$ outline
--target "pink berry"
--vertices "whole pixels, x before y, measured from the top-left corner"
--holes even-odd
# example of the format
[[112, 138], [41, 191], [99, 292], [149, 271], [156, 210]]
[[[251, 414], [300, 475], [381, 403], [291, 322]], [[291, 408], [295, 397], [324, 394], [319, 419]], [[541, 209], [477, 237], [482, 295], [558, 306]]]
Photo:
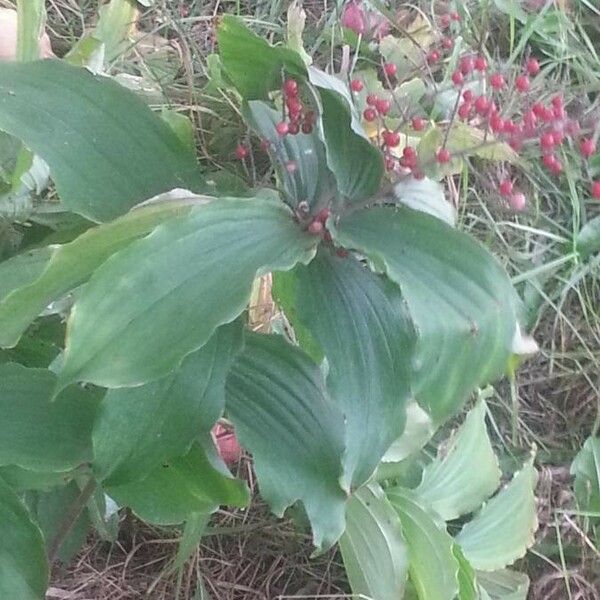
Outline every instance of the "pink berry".
[[367, 95], [366, 102], [369, 106], [373, 106], [377, 103], [378, 99], [378, 98], [374, 93], [373, 95], [372, 93]]
[[243, 160], [248, 154], [248, 150], [243, 144], [239, 144], [236, 148], [235, 153], [236, 158], [239, 160]]
[[450, 15], [445, 14], [440, 17], [440, 26], [443, 30], [444, 29], [449, 27], [451, 23], [451, 19]]
[[389, 111], [391, 107], [391, 104], [389, 100], [383, 99], [378, 99], [375, 105], [375, 107], [378, 113], [382, 115], [386, 115]]
[[488, 66], [487, 60], [482, 56], [478, 56], [475, 60], [474, 65], [475, 69], [480, 72], [484, 72], [487, 70]]
[[551, 100], [552, 105], [555, 107], [564, 105], [564, 100], [562, 96], [558, 95], [555, 95]]
[[289, 125], [287, 122], [283, 121], [276, 124], [276, 130], [279, 136], [286, 136], [289, 132]]
[[525, 195], [521, 192], [514, 192], [510, 197], [509, 204], [512, 209], [517, 212], [520, 212], [524, 210], [526, 206], [526, 199]]
[[502, 132], [504, 129], [504, 122], [502, 118], [495, 112], [490, 118], [490, 127], [493, 132], [496, 133]]
[[448, 37], [444, 37], [441, 42], [442, 47], [447, 50], [451, 50], [453, 48], [454, 44], [454, 40]]
[[458, 71], [454, 71], [451, 77], [453, 83], [457, 86], [461, 86], [464, 82], [464, 77], [463, 75], [460, 71], [456, 70]]
[[291, 135], [296, 135], [298, 134], [300, 130], [300, 126], [298, 122], [294, 121], [289, 123], [288, 129], [288, 133]]
[[288, 79], [284, 81], [283, 90], [286, 96], [292, 97], [298, 95], [298, 84], [296, 80], [292, 79]]
[[450, 13], [450, 17], [453, 21], [457, 22], [461, 20], [461, 18], [458, 12], [454, 11]]
[[593, 139], [587, 138], [583, 138], [580, 143], [580, 153], [584, 158], [588, 158], [594, 154], [596, 150], [596, 145]]
[[414, 117], [411, 122], [412, 128], [416, 131], [422, 131], [425, 127], [426, 123], [425, 119], [424, 119], [420, 117]]
[[400, 141], [400, 137], [399, 133], [392, 131], [386, 130], [382, 132], [382, 136], [384, 143], [387, 147], [395, 147], [399, 145]]
[[552, 133], [546, 132], [541, 135], [540, 140], [540, 145], [542, 150], [546, 151], [550, 150], [554, 147], [555, 143], [554, 136]]
[[531, 109], [534, 114], [538, 117], [540, 117], [544, 114], [545, 110], [545, 109], [544, 105], [539, 102], [537, 102], [532, 105]]
[[490, 103], [489, 99], [485, 96], [481, 95], [481, 96], [477, 97], [474, 104], [476, 110], [480, 115], [485, 116], [489, 111], [490, 107]]
[[493, 89], [497, 90], [501, 90], [505, 85], [505, 80], [502, 74], [498, 73], [494, 73], [490, 78], [490, 83]]
[[312, 235], [320, 235], [324, 229], [322, 221], [314, 220], [309, 224], [308, 228], [308, 232]]
[[464, 101], [459, 107], [458, 110], [458, 115], [461, 120], [466, 120], [470, 117], [472, 110], [472, 104], [469, 102]]
[[519, 75], [515, 81], [515, 86], [518, 91], [522, 93], [527, 92], [530, 88], [530, 82], [529, 78], [525, 75]]
[[467, 90], [464, 91], [462, 95], [465, 102], [472, 102], [474, 98], [474, 94], [472, 90], [467, 89]]
[[472, 56], [463, 56], [459, 62], [459, 69], [463, 75], [467, 75], [471, 74], [475, 67], [475, 62]]
[[386, 75], [391, 78], [395, 76], [397, 72], [397, 68], [396, 64], [392, 63], [386, 63], [383, 65], [383, 69]]
[[441, 164], [448, 163], [451, 159], [451, 155], [450, 151], [446, 148], [440, 148], [437, 153], [436, 156], [437, 162]]
[[599, 180], [592, 182], [591, 188], [591, 192], [592, 198], [600, 200], [600, 180]]
[[311, 110], [310, 110], [305, 113], [304, 120], [305, 123], [311, 124], [315, 125], [317, 117], [315, 112]]
[[374, 108], [368, 108], [364, 110], [363, 115], [364, 119], [368, 122], [372, 122], [377, 118], [377, 114]]
[[512, 193], [513, 189], [513, 182], [509, 179], [505, 179], [500, 182], [499, 187], [499, 191], [502, 196], [507, 197]]
[[361, 92], [364, 86], [362, 81], [358, 79], [353, 79], [350, 83], [351, 90], [355, 92]]
[[298, 166], [296, 162], [297, 161], [290, 161], [292, 160], [285, 162], [285, 167], [289, 174], [293, 173], [297, 170]]
[[325, 224], [331, 213], [330, 209], [328, 208], [324, 208], [316, 215], [315, 219], [323, 224]]
[[440, 59], [440, 54], [437, 50], [433, 50], [428, 53], [427, 58], [427, 62], [430, 64], [436, 64]]
[[540, 65], [536, 58], [529, 58], [525, 64], [525, 68], [528, 74], [532, 76], [534, 76], [538, 74], [540, 70]]
[[410, 159], [411, 158], [416, 158], [417, 154], [415, 148], [411, 146], [406, 146], [403, 150], [403, 156]]
[[311, 134], [313, 130], [313, 125], [309, 122], [304, 122], [301, 127], [302, 133], [307, 134]]
[[553, 174], [557, 176], [561, 174], [563, 170], [563, 165], [561, 161], [558, 159], [556, 157], [550, 169]]

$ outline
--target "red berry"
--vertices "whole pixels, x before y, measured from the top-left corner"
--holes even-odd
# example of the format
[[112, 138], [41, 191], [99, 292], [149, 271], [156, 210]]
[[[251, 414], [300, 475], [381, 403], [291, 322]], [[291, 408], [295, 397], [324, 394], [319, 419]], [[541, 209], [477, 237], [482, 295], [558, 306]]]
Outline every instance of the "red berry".
[[538, 102], [537, 102], [533, 104], [531, 109], [534, 114], [538, 117], [541, 117], [544, 113], [546, 109], [545, 109], [544, 105]]
[[287, 122], [283, 121], [276, 124], [276, 130], [279, 136], [284, 136], [288, 134], [289, 130], [289, 125]]
[[326, 224], [325, 223], [329, 217], [331, 212], [329, 208], [324, 208], [316, 215], [315, 220], [321, 222], [322, 224]]
[[529, 78], [525, 75], [520, 75], [516, 78], [515, 83], [516, 88], [519, 92], [523, 93], [527, 92], [530, 88], [530, 82]]
[[397, 68], [396, 64], [392, 63], [386, 63], [383, 65], [383, 69], [386, 75], [391, 78], [395, 76], [397, 72]]
[[526, 112], [523, 116], [523, 121], [526, 132], [531, 135], [535, 133], [537, 125], [538, 120], [536, 115], [533, 111]]
[[583, 138], [580, 143], [580, 153], [584, 158], [588, 158], [594, 154], [596, 150], [596, 144], [592, 139], [588, 138]]
[[298, 95], [298, 84], [296, 80], [292, 79], [288, 79], [284, 81], [283, 90], [286, 96], [291, 97]]
[[350, 82], [350, 86], [353, 92], [361, 92], [364, 86], [362, 81], [358, 79], [354, 79]]
[[534, 58], [529, 58], [525, 64], [525, 68], [528, 74], [532, 76], [534, 76], [538, 74], [540, 70], [540, 66], [538, 61]]
[[564, 101], [562, 96], [558, 95], [555, 95], [551, 100], [552, 105], [555, 107], [560, 106], [564, 106]]
[[411, 122], [412, 128], [416, 131], [421, 131], [425, 128], [426, 124], [426, 120], [420, 117], [414, 117]]
[[310, 124], [315, 124], [316, 122], [316, 114], [314, 111], [310, 110], [311, 111], [307, 111], [304, 117], [304, 122]]
[[456, 70], [458, 71], [454, 71], [451, 77], [453, 83], [457, 86], [461, 86], [464, 82], [464, 77], [463, 75], [460, 71]]
[[475, 66], [475, 62], [472, 56], [463, 56], [459, 62], [459, 69], [463, 75], [469, 75], [474, 70]]
[[437, 50], [433, 50], [428, 53], [427, 57], [427, 61], [429, 64], [433, 64], [437, 63], [440, 59], [440, 54]]
[[548, 132], [542, 134], [540, 138], [540, 145], [542, 150], [546, 151], [550, 150], [555, 146], [555, 142], [554, 135]]
[[504, 129], [504, 122], [502, 118], [495, 112], [490, 118], [490, 127], [493, 132], [496, 133], [502, 132]]
[[373, 106], [377, 103], [378, 99], [378, 98], [374, 93], [373, 95], [372, 93], [367, 95], [366, 102], [368, 105]]
[[378, 99], [375, 105], [376, 110], [382, 115], [386, 115], [389, 111], [391, 107], [391, 104], [389, 100], [383, 99]]
[[465, 102], [472, 102], [474, 98], [474, 94], [472, 90], [467, 89], [467, 90], [464, 91], [462, 95]]
[[248, 154], [248, 150], [243, 144], [239, 144], [236, 148], [235, 153], [236, 158], [239, 160], [243, 160]]
[[324, 227], [322, 222], [317, 220], [314, 220], [309, 224], [308, 228], [308, 232], [313, 235], [320, 235], [323, 231]]
[[470, 116], [472, 111], [472, 104], [469, 102], [464, 101], [459, 107], [458, 110], [458, 114], [459, 118], [463, 120], [467, 120]]
[[566, 112], [564, 106], [560, 105], [554, 105], [552, 109], [552, 111], [554, 118], [558, 120], [562, 120], [566, 118]]
[[592, 198], [596, 199], [600, 199], [600, 180], [592, 182], [591, 188], [591, 192]]
[[490, 78], [490, 83], [493, 89], [497, 90], [501, 90], [505, 85], [505, 80], [502, 74], [498, 73], [494, 73]]
[[313, 130], [313, 125], [309, 122], [304, 122], [302, 125], [301, 129], [304, 134], [311, 134]]
[[489, 99], [485, 96], [481, 95], [475, 101], [474, 105], [476, 110], [480, 115], [485, 116], [489, 112], [490, 108], [490, 103]]
[[500, 182], [499, 187], [499, 191], [502, 196], [507, 197], [512, 193], [513, 189], [513, 182], [509, 179], [505, 179]]
[[457, 22], [461, 20], [461, 18], [458, 12], [454, 11], [450, 13], [450, 16], [451, 20], [456, 21], [458, 21]]
[[450, 15], [446, 14], [445, 14], [440, 17], [440, 26], [443, 30], [444, 29], [449, 27], [451, 23], [451, 19]]
[[451, 159], [451, 155], [450, 151], [446, 148], [440, 148], [437, 153], [436, 156], [437, 162], [441, 164], [446, 163], [448, 163]]
[[410, 146], [406, 146], [403, 150], [403, 156], [409, 159], [414, 158], [416, 158], [417, 154], [416, 150], [414, 147]]
[[454, 40], [448, 37], [444, 37], [441, 42], [442, 47], [447, 50], [451, 50], [453, 48], [454, 44]]
[[290, 123], [288, 129], [288, 133], [291, 135], [296, 135], [298, 134], [300, 130], [300, 126], [298, 122], [295, 121]]
[[395, 147], [399, 145], [400, 141], [400, 137], [399, 133], [392, 131], [386, 130], [382, 133], [382, 137], [385, 145], [389, 147]]
[[544, 122], [548, 123], [553, 122], [555, 118], [554, 113], [552, 109], [548, 107], [544, 107], [541, 113], [540, 117]]
[[511, 208], [515, 211], [520, 212], [524, 210], [526, 206], [526, 199], [525, 195], [521, 192], [516, 192], [511, 195], [509, 202]]
[[349, 252], [347, 249], [343, 248], [338, 248], [336, 251], [336, 255], [341, 258], [345, 258], [348, 257], [349, 253]]
[[487, 70], [488, 66], [487, 60], [482, 56], [478, 56], [475, 60], [474, 65], [475, 69], [480, 72], [484, 72]]
[[563, 170], [563, 165], [561, 161], [558, 159], [556, 157], [550, 169], [553, 174], [557, 176], [561, 174]]
[[298, 165], [297, 165], [296, 161], [290, 161], [292, 160], [285, 162], [285, 166], [286, 170], [290, 173], [294, 173], [297, 169]]
[[364, 110], [363, 115], [364, 119], [368, 122], [372, 122], [373, 121], [377, 118], [377, 114], [374, 108], [368, 108]]
[[286, 98], [286, 104], [290, 113], [299, 113], [303, 110], [303, 105], [301, 101], [296, 97], [291, 96]]
[[509, 119], [508, 119], [504, 121], [504, 126], [503, 131], [508, 134], [512, 134], [516, 132], [517, 128], [517, 126], [513, 120]]

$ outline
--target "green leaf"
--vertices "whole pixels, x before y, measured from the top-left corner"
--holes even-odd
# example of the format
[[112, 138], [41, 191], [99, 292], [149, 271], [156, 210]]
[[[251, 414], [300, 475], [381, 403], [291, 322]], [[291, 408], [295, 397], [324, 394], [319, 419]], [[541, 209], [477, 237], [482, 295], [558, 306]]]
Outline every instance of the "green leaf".
[[473, 568], [465, 558], [460, 548], [457, 544], [454, 544], [452, 548], [453, 553], [458, 563], [459, 569], [457, 576], [459, 587], [459, 592], [457, 600], [479, 600], [479, 595], [475, 572]]
[[403, 207], [377, 207], [351, 213], [330, 229], [336, 241], [345, 247], [356, 249], [365, 255], [393, 281], [399, 285], [418, 334], [413, 391], [418, 402], [439, 423], [455, 413], [473, 390], [503, 373], [509, 356], [516, 327], [516, 294], [505, 271], [488, 251], [468, 235], [453, 229], [435, 217]]
[[398, 183], [394, 186], [394, 195], [397, 200], [412, 209], [421, 211], [436, 217], [454, 228], [456, 224], [456, 209], [451, 203], [446, 200], [443, 187], [439, 182], [426, 178], [421, 180], [411, 177]]
[[583, 261], [592, 255], [600, 252], [600, 216], [599, 216], [592, 219], [585, 224], [577, 236], [577, 249]]
[[181, 569], [187, 560], [192, 556], [205, 532], [210, 516], [208, 513], [194, 513], [186, 520], [182, 535], [179, 544], [176, 557], [173, 562], [172, 569]]
[[382, 490], [376, 483], [357, 490], [348, 504], [346, 514], [346, 528], [339, 542], [345, 568], [353, 593], [377, 600], [397, 600], [402, 599], [408, 572], [408, 557], [400, 520], [398, 514], [390, 504]]
[[0, 366], [0, 456], [0, 465], [15, 465], [35, 471], [66, 471], [91, 459], [91, 432], [98, 405], [97, 398], [89, 392], [75, 387], [65, 390], [56, 400], [50, 401], [56, 382], [56, 375], [44, 369], [29, 369], [20, 365], [8, 363]]
[[346, 417], [346, 451], [344, 459], [344, 483], [355, 489], [370, 478], [387, 449], [403, 432], [406, 419], [406, 406], [411, 393], [411, 365], [415, 336], [401, 293], [397, 286], [386, 278], [375, 274], [353, 257], [341, 258], [324, 249], [307, 267], [298, 267], [298, 281], [296, 302], [300, 322], [308, 328], [323, 350], [327, 360], [328, 371], [326, 380], [328, 391]]
[[282, 69], [289, 75], [302, 78], [306, 78], [306, 68], [300, 55], [288, 48], [271, 46], [267, 41], [255, 34], [246, 27], [241, 20], [231, 15], [225, 15], [220, 18], [220, 22], [217, 31], [217, 39], [222, 65], [230, 80], [245, 100], [266, 99], [270, 91], [281, 88], [282, 82]]
[[600, 513], [600, 437], [588, 437], [582, 448], [573, 461], [571, 468], [571, 474], [575, 476], [574, 487], [575, 496], [580, 510]]
[[343, 533], [346, 496], [340, 485], [344, 447], [344, 428], [343, 415], [328, 397], [321, 372], [305, 353], [276, 336], [249, 334], [246, 338], [246, 347], [231, 370], [226, 386], [228, 415], [234, 423], [240, 443], [253, 454], [261, 495], [270, 505], [275, 514], [282, 516], [286, 508], [298, 500], [302, 501], [312, 525], [314, 543], [317, 548], [330, 547]]
[[245, 507], [249, 500], [248, 490], [243, 482], [232, 477], [219, 459], [209, 438], [203, 442], [203, 446], [195, 445], [185, 456], [173, 459], [158, 467], [145, 478], [116, 486], [106, 486], [106, 493], [122, 506], [128, 506], [142, 519], [152, 523], [165, 525], [182, 523], [195, 513], [213, 513], [221, 504], [239, 507]]
[[[28, 505], [43, 534], [47, 548], [51, 544], [58, 532], [64, 524], [65, 517], [71, 506], [80, 497], [80, 489], [72, 480], [69, 484], [44, 492], [33, 492], [28, 494]], [[83, 511], [61, 544], [58, 551], [58, 558], [66, 566], [85, 543], [90, 524], [87, 512]]]
[[19, 61], [32, 61], [40, 58], [40, 39], [44, 32], [44, 26], [46, 18], [45, 0], [17, 0], [17, 38], [16, 59]]
[[140, 387], [109, 390], [101, 404], [92, 435], [94, 452], [93, 466], [97, 476], [106, 485], [113, 486], [144, 478], [159, 465], [171, 458], [184, 455], [189, 451], [193, 441], [201, 431], [208, 433], [223, 410], [225, 402], [225, 379], [235, 355], [242, 346], [242, 332], [239, 322], [219, 328], [205, 346], [187, 356], [180, 367], [163, 379]]
[[363, 129], [359, 116], [353, 107], [347, 86], [342, 81], [311, 66], [309, 73], [311, 83], [318, 91], [321, 103], [321, 112], [318, 124], [321, 137], [325, 145], [328, 165], [336, 179], [339, 192], [351, 203], [362, 201], [372, 196], [379, 190], [384, 171], [382, 154], [370, 143]]
[[59, 377], [61, 386], [77, 380], [89, 381], [107, 387], [135, 386], [159, 378], [178, 365], [186, 355], [204, 345], [218, 326], [232, 321], [245, 309], [254, 278], [272, 270], [288, 270], [298, 262], [310, 260], [314, 252], [315, 238], [300, 229], [288, 208], [280, 203], [256, 199], [220, 199], [195, 208], [189, 215], [160, 225], [150, 236], [137, 241], [115, 254], [96, 271], [79, 296], [71, 313], [64, 364]]
[[43, 537], [40, 530], [31, 520], [27, 510], [16, 495], [1, 478], [0, 481], [0, 598], [19, 600], [44, 600], [49, 576]]
[[129, 0], [111, 0], [109, 3], [102, 6], [98, 9], [98, 22], [92, 33], [93, 37], [99, 40], [104, 44], [105, 56], [106, 61], [110, 62], [119, 57], [131, 44], [128, 38], [132, 30], [135, 26], [137, 7], [135, 1]]
[[492, 571], [506, 567], [525, 555], [526, 551], [534, 542], [534, 534], [538, 526], [534, 493], [537, 477], [532, 458], [513, 478], [511, 482], [487, 503], [475, 517], [462, 528], [456, 539], [464, 555], [474, 568], [483, 571]]
[[398, 487], [385, 491], [389, 500], [399, 514], [408, 551], [410, 577], [420, 600], [453, 600], [459, 590], [457, 578], [459, 566], [453, 552], [453, 541], [437, 515], [424, 507], [418, 497], [409, 490]]
[[289, 6], [287, 13], [287, 46], [298, 54], [306, 65], [312, 64], [312, 57], [305, 51], [303, 43], [303, 34], [305, 26], [306, 17], [306, 13], [301, 4], [298, 0], [294, 0]]
[[37, 471], [26, 469], [13, 465], [0, 467], [0, 478], [16, 491], [21, 492], [28, 490], [41, 491], [48, 491], [56, 487], [60, 487], [66, 485], [72, 478], [74, 472], [59, 472]]
[[15, 345], [26, 328], [48, 305], [81, 284], [103, 263], [113, 254], [137, 239], [149, 233], [162, 222], [190, 213], [193, 207], [208, 200], [202, 197], [183, 198], [179, 200], [172, 199], [154, 203], [138, 208], [112, 222], [90, 229], [69, 244], [53, 246], [24, 253], [0, 264], [0, 339], [0, 346], [11, 347]]
[[480, 571], [476, 573], [478, 583], [486, 594], [485, 598], [491, 600], [527, 600], [530, 582], [528, 576], [523, 573], [506, 569], [489, 572]]
[[468, 124], [455, 121], [452, 126], [448, 134], [447, 145], [448, 149], [456, 153], [460, 152], [465, 153], [470, 156], [475, 156], [480, 158], [497, 162], [503, 162], [516, 163], [520, 162], [519, 155], [505, 142], [495, 139], [494, 136], [482, 129], [470, 126]]
[[[250, 101], [244, 106], [243, 113], [245, 119], [258, 135], [269, 142], [269, 151], [277, 170], [277, 174], [285, 192], [285, 196], [291, 206], [296, 207], [301, 202], [307, 202], [311, 208], [328, 205], [336, 194], [336, 186], [334, 177], [327, 167], [324, 146], [316, 131], [309, 134], [288, 135], [282, 138], [277, 134], [275, 126], [281, 119], [281, 112], [271, 108], [263, 101]], [[291, 170], [287, 166], [294, 162], [295, 168]]]
[[205, 187], [195, 159], [158, 115], [153, 114], [141, 99], [111, 79], [93, 75], [85, 69], [74, 67], [60, 61], [47, 60], [23, 64], [0, 63], [0, 129], [20, 138], [33, 152], [41, 156], [49, 165], [61, 199], [68, 208], [95, 221], [110, 220], [124, 213], [134, 205], [171, 189], [184, 187], [198, 192]]
[[480, 401], [469, 413], [462, 426], [451, 440], [443, 456], [439, 456], [425, 468], [422, 481], [414, 491], [446, 521], [454, 519], [479, 507], [500, 485], [501, 472], [488, 435], [485, 423], [486, 408], [484, 402]]

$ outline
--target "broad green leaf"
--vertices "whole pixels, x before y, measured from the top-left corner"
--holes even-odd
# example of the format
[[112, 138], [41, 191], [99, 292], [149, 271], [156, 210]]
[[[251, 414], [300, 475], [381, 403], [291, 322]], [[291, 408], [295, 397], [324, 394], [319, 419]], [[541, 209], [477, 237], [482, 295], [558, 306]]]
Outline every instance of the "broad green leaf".
[[486, 595], [485, 598], [491, 600], [527, 600], [530, 582], [528, 576], [523, 573], [506, 569], [502, 569], [497, 571], [487, 572], [480, 571], [476, 573], [477, 581], [483, 591]]
[[45, 0], [17, 0], [17, 40], [16, 57], [18, 61], [32, 61], [37, 60], [40, 56], [40, 39], [44, 32], [44, 28], [46, 17]]
[[[274, 110], [263, 101], [250, 101], [245, 106], [243, 112], [245, 119], [258, 135], [269, 142], [269, 153], [273, 160], [287, 200], [291, 206], [296, 207], [301, 202], [307, 202], [310, 207], [329, 205], [336, 194], [335, 180], [327, 165], [324, 146], [316, 131], [309, 134], [288, 135], [282, 138], [277, 134], [275, 126], [281, 119], [281, 111]], [[295, 168], [289, 168], [292, 163]]]
[[90, 229], [70, 243], [26, 252], [0, 264], [0, 346], [11, 347], [15, 345], [26, 328], [49, 304], [86, 281], [91, 274], [113, 254], [137, 239], [149, 233], [162, 222], [190, 213], [193, 206], [208, 201], [201, 196], [154, 203], [136, 209], [110, 223]]
[[485, 248], [466, 234], [455, 230], [432, 216], [403, 207], [377, 207], [352, 213], [330, 228], [336, 241], [345, 247], [355, 249], [365, 254], [374, 265], [386, 273], [390, 279], [399, 285], [418, 333], [413, 390], [417, 401], [439, 423], [458, 411], [470, 392], [502, 374], [510, 355], [516, 324], [516, 294], [505, 271]]
[[282, 71], [289, 75], [302, 78], [306, 78], [306, 68], [301, 56], [289, 48], [272, 46], [264, 39], [255, 34], [246, 27], [241, 20], [231, 15], [223, 15], [220, 20], [217, 30], [217, 39], [222, 66], [231, 81], [245, 100], [266, 99], [269, 92], [276, 89], [280, 89], [282, 85]]
[[[48, 491], [30, 492], [27, 496], [27, 503], [43, 534], [47, 549], [63, 525], [66, 515], [71, 507], [77, 500], [80, 495], [80, 490], [76, 482], [72, 481], [65, 486], [58, 487]], [[90, 524], [87, 511], [83, 511], [59, 547], [57, 556], [64, 565], [68, 564], [85, 543]]]
[[337, 541], [344, 529], [344, 515], [347, 496], [340, 484], [344, 446], [344, 416], [328, 397], [323, 377], [319, 369], [305, 353], [278, 336], [250, 334], [246, 336], [246, 347], [232, 368], [227, 383], [227, 413], [234, 423], [241, 445], [252, 453], [261, 495], [269, 503], [275, 515], [282, 516], [286, 508], [299, 500], [303, 503], [313, 528], [314, 543], [317, 548], [328, 547]]
[[235, 355], [242, 346], [242, 331], [239, 322], [219, 328], [205, 346], [186, 357], [180, 367], [163, 379], [138, 387], [109, 390], [100, 405], [92, 436], [94, 453], [93, 467], [97, 476], [106, 485], [113, 486], [144, 478], [159, 465], [172, 458], [186, 454], [200, 431], [207, 433], [223, 411], [225, 400], [225, 379]]
[[592, 219], [586, 223], [577, 236], [577, 249], [582, 259], [586, 259], [596, 253], [600, 252], [600, 216], [599, 216]]
[[365, 201], [379, 190], [384, 171], [382, 154], [369, 141], [363, 129], [358, 115], [352, 104], [347, 86], [340, 80], [310, 66], [309, 73], [311, 84], [317, 89], [321, 104], [320, 118], [318, 124], [321, 137], [325, 145], [328, 166], [335, 176], [339, 193], [351, 203]]
[[459, 568], [457, 576], [459, 591], [457, 598], [457, 600], [479, 600], [479, 594], [477, 584], [475, 571], [465, 558], [460, 548], [457, 544], [454, 544], [452, 548], [453, 553], [458, 563]]
[[408, 557], [400, 520], [398, 514], [390, 504], [382, 490], [376, 483], [359, 489], [349, 501], [346, 512], [346, 528], [339, 542], [345, 569], [353, 592], [375, 600], [397, 600], [402, 599], [408, 572]]
[[160, 225], [146, 238], [136, 241], [114, 255], [97, 270], [79, 296], [71, 313], [63, 369], [60, 374], [61, 387], [79, 379], [107, 387], [135, 386], [159, 378], [178, 365], [187, 354], [202, 347], [218, 326], [233, 321], [246, 307], [254, 278], [268, 272], [291, 269], [297, 262], [310, 260], [314, 252], [315, 239], [300, 228], [294, 220], [291, 211], [281, 203], [257, 199], [219, 199], [195, 208], [189, 215]]
[[26, 469], [13, 465], [0, 467], [0, 478], [6, 482], [9, 486], [18, 492], [22, 492], [27, 490], [44, 491], [48, 491], [56, 487], [61, 487], [67, 484], [72, 478], [74, 472], [59, 472], [37, 471]]
[[455, 121], [452, 126], [449, 132], [447, 142], [447, 147], [453, 152], [462, 152], [468, 155], [477, 157], [493, 161], [515, 163], [521, 162], [519, 156], [506, 142], [498, 140], [488, 132], [461, 122]]
[[20, 365], [8, 363], [0, 366], [0, 465], [15, 465], [35, 471], [66, 471], [91, 459], [91, 432], [98, 405], [97, 398], [91, 393], [76, 387], [65, 390], [56, 400], [50, 401], [56, 382], [56, 375], [44, 369], [29, 369]]
[[412, 209], [421, 211], [436, 217], [454, 228], [456, 224], [456, 209], [451, 203], [446, 200], [443, 187], [439, 182], [426, 178], [419, 180], [413, 177], [411, 177], [396, 184], [394, 188], [394, 195], [397, 200]]
[[453, 541], [437, 515], [426, 508], [417, 496], [407, 489], [396, 487], [386, 491], [387, 498], [400, 516], [404, 537], [408, 551], [410, 579], [416, 590], [420, 600], [453, 600], [459, 590], [457, 576], [460, 567], [453, 553]]
[[92, 33], [93, 37], [101, 41], [104, 45], [106, 62], [110, 62], [117, 58], [130, 46], [129, 35], [135, 27], [135, 20], [138, 13], [135, 0], [111, 0], [110, 2], [100, 7], [98, 11], [98, 22]]
[[344, 482], [354, 490], [369, 479], [388, 448], [403, 432], [406, 420], [406, 407], [411, 391], [411, 363], [414, 350], [415, 335], [399, 288], [385, 277], [374, 273], [366, 266], [351, 256], [340, 258], [328, 250], [322, 250], [308, 266], [297, 268], [298, 280], [296, 301], [299, 321], [308, 328], [323, 350], [327, 361], [328, 372], [326, 377], [328, 391], [345, 416], [346, 426], [346, 451], [344, 459]]
[[60, 197], [68, 208], [95, 221], [110, 220], [124, 213], [135, 204], [177, 187], [200, 191], [205, 187], [195, 159], [158, 115], [153, 114], [141, 99], [111, 79], [93, 75], [85, 69], [74, 67], [60, 61], [46, 60], [23, 64], [13, 63], [0, 63], [0, 129], [20, 138], [30, 149], [48, 163]]
[[469, 413], [463, 424], [444, 451], [444, 455], [438, 457], [424, 469], [422, 481], [414, 491], [446, 521], [454, 519], [479, 507], [500, 486], [501, 472], [488, 435], [485, 423], [486, 408], [484, 402], [480, 401]]
[[116, 486], [106, 486], [106, 493], [120, 505], [129, 507], [142, 519], [152, 523], [165, 525], [182, 523], [195, 513], [213, 513], [221, 504], [243, 508], [249, 500], [248, 490], [243, 482], [232, 477], [217, 456], [209, 438], [202, 446], [196, 444], [185, 456], [173, 459], [158, 467], [145, 478]]
[[42, 248], [29, 250], [6, 261], [0, 263], [0, 305], [8, 294], [17, 289], [27, 285], [36, 280], [45, 268], [53, 252], [52, 248], [46, 247]]
[[531, 458], [513, 478], [511, 482], [487, 503], [473, 519], [464, 525], [456, 540], [466, 558], [474, 568], [483, 571], [493, 571], [506, 567], [525, 555], [526, 551], [534, 542], [534, 534], [538, 526], [534, 492], [537, 479], [537, 475]]
[[19, 600], [44, 600], [49, 576], [43, 537], [40, 530], [31, 520], [27, 510], [20, 500], [4, 481], [0, 478], [0, 598]]
[[186, 562], [192, 555], [196, 549], [205, 531], [211, 514], [205, 513], [193, 513], [186, 521], [179, 544], [176, 556], [172, 566], [173, 570], [182, 568]]
[[574, 487], [575, 495], [579, 508], [584, 511], [595, 512], [600, 514], [600, 437], [588, 437], [582, 448], [573, 461], [571, 468], [571, 474], [575, 476]]
[[189, 117], [179, 112], [164, 109], [161, 113], [162, 118], [169, 126], [185, 147], [194, 153], [196, 147], [194, 125]]

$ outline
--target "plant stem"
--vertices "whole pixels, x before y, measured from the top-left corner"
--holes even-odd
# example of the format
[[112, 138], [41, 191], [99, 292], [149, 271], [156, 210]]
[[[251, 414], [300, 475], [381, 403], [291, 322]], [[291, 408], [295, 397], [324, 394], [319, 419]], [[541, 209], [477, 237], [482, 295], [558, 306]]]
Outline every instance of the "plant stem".
[[57, 532], [48, 549], [48, 558], [50, 565], [54, 562], [57, 556], [60, 547], [67, 537], [73, 528], [76, 522], [95, 490], [97, 484], [95, 478], [91, 478], [81, 490], [79, 495], [71, 505], [64, 519], [60, 525]]

